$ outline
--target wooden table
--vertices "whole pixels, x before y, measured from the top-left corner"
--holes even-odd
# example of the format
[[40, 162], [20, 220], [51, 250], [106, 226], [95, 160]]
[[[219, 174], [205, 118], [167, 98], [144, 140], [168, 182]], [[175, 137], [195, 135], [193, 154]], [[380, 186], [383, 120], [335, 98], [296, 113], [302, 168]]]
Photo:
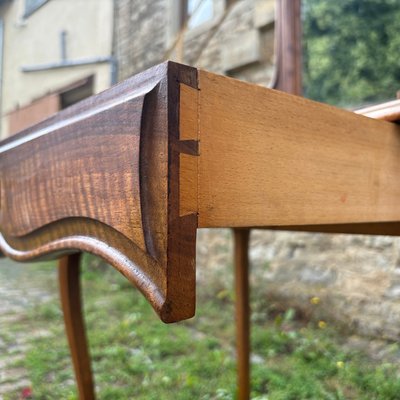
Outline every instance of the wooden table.
[[[238, 307], [239, 359], [243, 388], [239, 398], [248, 398], [248, 296], [247, 265], [248, 227], [310, 231], [399, 235], [400, 231], [400, 157], [400, 126], [301, 98], [170, 62], [165, 62], [63, 111], [48, 120], [0, 142], [0, 247], [4, 255], [19, 261], [62, 257], [59, 266], [63, 310], [81, 399], [94, 399], [94, 391], [81, 311], [79, 281], [79, 252], [86, 251], [100, 256], [119, 271], [141, 291], [163, 321], [169, 323], [192, 317], [195, 312], [195, 252], [197, 228], [235, 227]], [[398, 119], [398, 108], [390, 118], [386, 111], [383, 118]]]

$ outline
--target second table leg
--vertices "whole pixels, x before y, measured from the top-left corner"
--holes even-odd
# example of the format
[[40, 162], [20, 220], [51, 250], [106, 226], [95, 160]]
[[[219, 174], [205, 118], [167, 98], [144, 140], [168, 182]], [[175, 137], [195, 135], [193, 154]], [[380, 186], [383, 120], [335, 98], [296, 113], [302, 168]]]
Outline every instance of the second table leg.
[[58, 268], [59, 274], [60, 294], [66, 330], [76, 378], [80, 400], [95, 400], [94, 386], [93, 382], [89, 352], [86, 337], [82, 309], [80, 283], [80, 254], [72, 254], [64, 257], [60, 259]]
[[234, 253], [235, 275], [236, 305], [237, 362], [238, 374], [238, 400], [250, 400], [250, 316], [249, 293], [249, 241], [250, 229], [239, 229], [237, 228], [233, 230], [234, 234]]

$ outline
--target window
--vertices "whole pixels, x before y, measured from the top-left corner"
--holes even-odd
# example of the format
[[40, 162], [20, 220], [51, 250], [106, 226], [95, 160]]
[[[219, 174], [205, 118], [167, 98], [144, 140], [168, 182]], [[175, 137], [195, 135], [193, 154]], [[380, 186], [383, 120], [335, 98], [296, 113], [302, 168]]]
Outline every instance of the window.
[[29, 16], [47, 2], [49, 0], [24, 0], [25, 2], [24, 16], [25, 18]]
[[169, 57], [174, 57], [177, 55], [174, 53], [182, 38], [191, 39], [211, 29], [218, 21], [224, 12], [226, 2], [231, 0], [165, 0], [166, 4], [167, 17], [166, 42], [168, 50], [167, 53]]
[[191, 29], [195, 28], [213, 19], [214, 15], [214, 11], [213, 0], [187, 0], [187, 10], [188, 24], [188, 28]]

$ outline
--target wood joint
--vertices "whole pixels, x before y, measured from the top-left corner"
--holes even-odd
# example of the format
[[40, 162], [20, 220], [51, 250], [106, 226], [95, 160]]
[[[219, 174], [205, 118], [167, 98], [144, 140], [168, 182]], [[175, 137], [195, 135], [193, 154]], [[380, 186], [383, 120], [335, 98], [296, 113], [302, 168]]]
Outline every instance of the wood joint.
[[177, 152], [193, 156], [199, 156], [199, 141], [195, 140], [180, 140], [173, 145], [173, 147]]

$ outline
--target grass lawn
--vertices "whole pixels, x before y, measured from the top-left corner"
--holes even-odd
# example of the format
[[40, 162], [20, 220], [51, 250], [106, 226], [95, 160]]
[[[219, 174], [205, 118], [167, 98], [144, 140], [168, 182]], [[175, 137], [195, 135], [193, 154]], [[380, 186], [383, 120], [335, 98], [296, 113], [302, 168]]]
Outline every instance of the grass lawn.
[[[167, 326], [161, 323], [143, 297], [119, 274], [110, 268], [98, 264], [87, 256], [83, 272], [85, 312], [98, 396], [99, 400], [137, 399], [156, 400], [235, 399], [234, 309], [231, 278], [223, 285], [203, 285], [199, 287], [197, 312], [195, 319]], [[268, 307], [268, 301], [259, 299], [253, 302], [252, 344], [253, 348], [252, 377], [252, 399], [275, 400], [329, 399], [390, 400], [400, 399], [399, 369], [393, 364], [374, 364], [365, 355], [347, 350], [341, 344], [342, 333], [321, 321], [302, 321], [297, 318], [295, 310], [291, 309], [277, 313]], [[28, 317], [30, 326], [44, 327], [50, 331], [50, 336], [32, 339], [32, 346], [19, 365], [27, 368], [32, 384], [34, 399], [77, 399], [59, 303], [49, 302], [32, 311]], [[37, 268], [54, 268], [54, 266], [41, 266]], [[19, 329], [18, 323], [13, 329]]]

